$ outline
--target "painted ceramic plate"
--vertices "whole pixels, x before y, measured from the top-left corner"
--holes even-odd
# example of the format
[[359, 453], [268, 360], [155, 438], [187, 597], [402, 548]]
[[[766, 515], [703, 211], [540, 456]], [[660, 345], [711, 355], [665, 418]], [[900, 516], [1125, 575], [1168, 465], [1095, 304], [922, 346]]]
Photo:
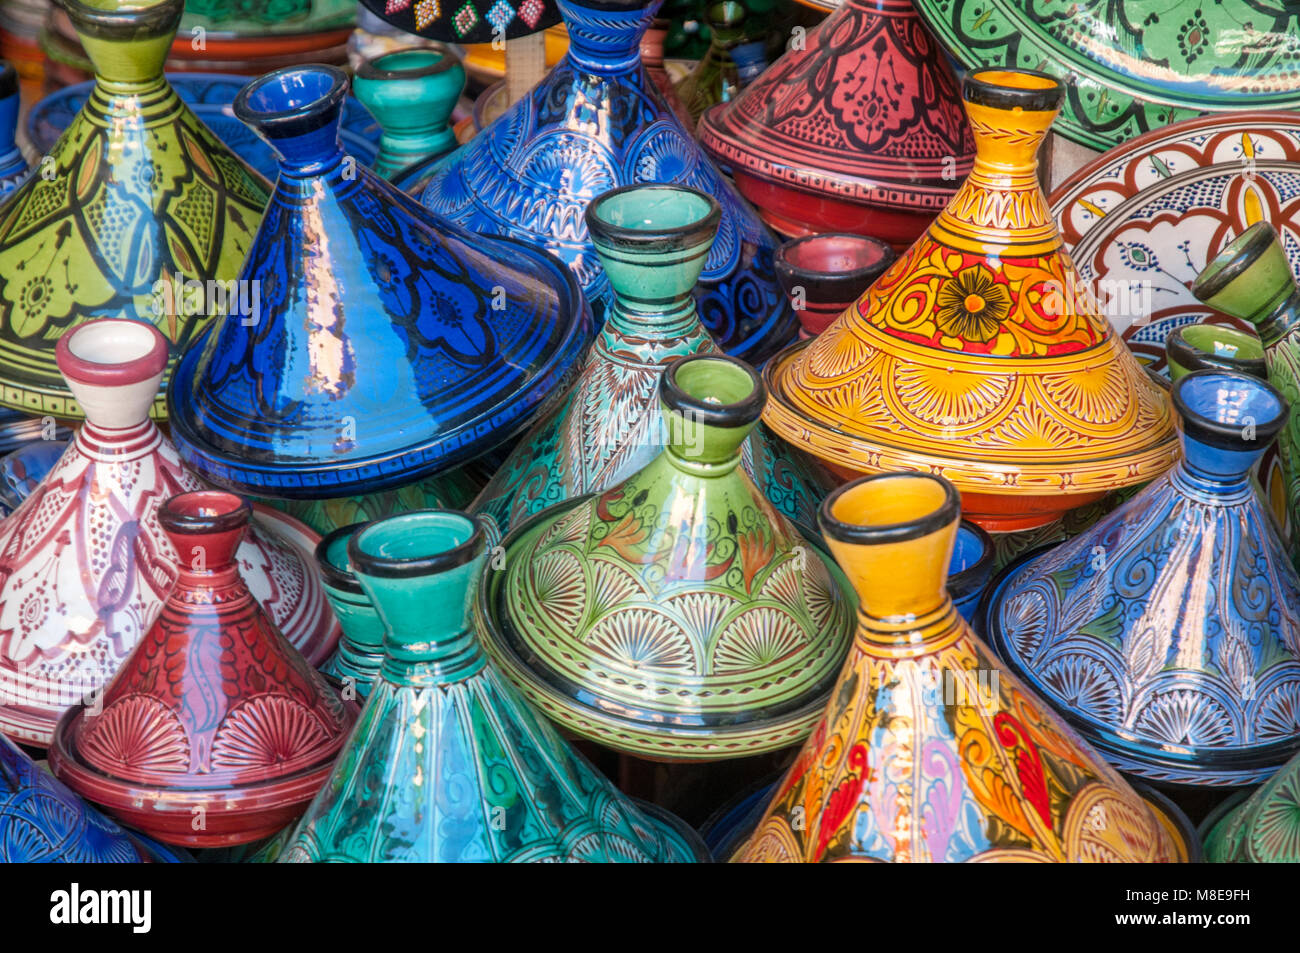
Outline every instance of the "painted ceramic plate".
[[[1300, 114], [1277, 112], [1200, 117], [1148, 133], [1084, 166], [1052, 193], [1049, 203], [1082, 279], [1094, 288], [1102, 309], [1139, 359], [1151, 369], [1166, 377], [1165, 340], [1175, 328], [1201, 321], [1230, 325], [1252, 333], [1254, 329], [1199, 302], [1189, 289], [1196, 276], [1227, 242], [1260, 219], [1276, 225], [1294, 270], [1300, 271]], [[1270, 504], [1287, 533], [1284, 487], [1275, 450], [1271, 448], [1259, 466]]]
[[[278, 167], [273, 150], [233, 115], [232, 104], [235, 96], [253, 77], [214, 73], [168, 73], [166, 77], [178, 94], [223, 142], [272, 183], [276, 179]], [[27, 117], [27, 134], [35, 149], [41, 153], [47, 152], [81, 109], [94, 83], [84, 82], [55, 92], [34, 104]], [[380, 127], [363, 105], [350, 95], [345, 102], [342, 135], [344, 148], [361, 163], [369, 166], [377, 155]]]
[[1300, 107], [1300, 83], [1296, 79], [1296, 63], [1300, 50], [1300, 8], [1289, 0], [1095, 0], [915, 0], [920, 16], [965, 66], [1005, 66], [1044, 70], [1072, 79], [1065, 108], [1053, 129], [1072, 140], [1101, 152], [1163, 125], [1208, 111], [1278, 109]]

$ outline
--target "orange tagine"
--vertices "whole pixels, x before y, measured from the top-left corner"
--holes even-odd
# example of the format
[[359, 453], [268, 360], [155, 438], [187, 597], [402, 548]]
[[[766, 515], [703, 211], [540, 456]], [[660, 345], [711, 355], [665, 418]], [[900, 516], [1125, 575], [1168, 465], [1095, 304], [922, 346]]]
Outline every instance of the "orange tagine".
[[960, 488], [967, 517], [993, 531], [1033, 528], [1119, 488], [1147, 482], [1171, 465], [1178, 451], [1167, 395], [1143, 370], [1100, 313], [1089, 289], [1078, 279], [1038, 183], [1035, 154], [1059, 109], [1065, 91], [1059, 80], [1035, 71], [985, 69], [970, 73], [963, 86], [964, 105], [976, 140], [975, 167], [958, 193], [921, 238], [819, 338], [791, 346], [769, 363], [767, 421], [780, 435], [816, 455], [844, 478], [902, 469], [942, 474]]

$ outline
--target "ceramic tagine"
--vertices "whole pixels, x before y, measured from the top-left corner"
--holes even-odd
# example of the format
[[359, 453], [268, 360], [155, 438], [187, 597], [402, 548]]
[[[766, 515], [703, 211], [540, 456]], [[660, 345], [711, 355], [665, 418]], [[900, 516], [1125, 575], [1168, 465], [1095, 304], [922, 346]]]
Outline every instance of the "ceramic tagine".
[[694, 123], [706, 109], [720, 102], [728, 102], [735, 98], [740, 89], [739, 69], [731, 51], [744, 40], [745, 7], [733, 0], [725, 0], [708, 6], [707, 17], [710, 29], [710, 47], [692, 71], [676, 85], [675, 91]]
[[[43, 481], [0, 526], [0, 731], [28, 745], [47, 746], [57, 718], [67, 707], [102, 688], [152, 623], [176, 577], [178, 555], [158, 523], [158, 510], [169, 497], [203, 487], [180, 463], [174, 448], [147, 416], [166, 364], [167, 340], [150, 324], [122, 319], [98, 319], [67, 331], [58, 343], [58, 365], [88, 419]], [[315, 665], [326, 661], [340, 633], [310, 560], [318, 537], [289, 516], [264, 510], [238, 552], [240, 567], [252, 592], [287, 638]]]
[[1226, 370], [1267, 379], [1267, 368], [1262, 344], [1257, 336], [1231, 327], [1204, 322], [1180, 326], [1171, 332], [1166, 340], [1167, 364], [1171, 380], [1176, 381], [1191, 371], [1209, 369]]
[[952, 66], [918, 19], [910, 0], [847, 0], [727, 105], [718, 106], [701, 118], [698, 133], [705, 151], [732, 170], [738, 187], [777, 231], [794, 237], [826, 231], [853, 232], [885, 240], [901, 251], [924, 231], [936, 213], [948, 203], [971, 168], [974, 144], [961, 109]]
[[1231, 787], [1262, 782], [1300, 747], [1295, 700], [1300, 689], [1300, 586], [1273, 521], [1252, 487], [1248, 471], [1286, 421], [1289, 406], [1279, 393], [1263, 381], [1231, 372], [1206, 370], [1188, 374], [1173, 385], [1173, 399], [1182, 423], [1183, 459], [1170, 471], [1083, 534], [1057, 548], [1009, 566], [993, 586], [984, 608], [986, 630], [995, 650], [1121, 769], [1160, 782]]
[[0, 61], [0, 203], [7, 199], [28, 176], [30, 169], [16, 141], [17, 126], [20, 107], [19, 80], [17, 70], [7, 61]]
[[[545, 507], [585, 493], [603, 491], [643, 467], [662, 451], [666, 437], [659, 405], [659, 382], [667, 365], [684, 356], [718, 351], [699, 320], [692, 291], [715, 236], [721, 212], [717, 201], [693, 189], [672, 185], [638, 185], [612, 190], [591, 201], [585, 214], [587, 229], [616, 297], [573, 389], [550, 415], [542, 419], [518, 445], [473, 505], [499, 535]], [[814, 532], [816, 507], [833, 484], [822, 469], [759, 427], [743, 443], [741, 466], [773, 505], [791, 520]]]
[[69, 709], [59, 721], [50, 752], [50, 768], [66, 785], [129, 824], [165, 842], [200, 848], [250, 843], [272, 835], [299, 816], [328, 775], [357, 715], [291, 645], [257, 604], [240, 575], [235, 553], [252, 517], [250, 503], [223, 491], [198, 491], [170, 498], [160, 509], [159, 521], [181, 559], [175, 584], [158, 617], [100, 697]]
[[637, 472], [603, 492], [551, 507], [516, 529], [504, 543], [503, 570], [487, 574], [477, 616], [488, 647], [502, 669], [543, 711], [567, 729], [613, 748], [650, 758], [715, 760], [776, 750], [802, 740], [824, 706], [852, 630], [852, 601], [843, 577], [817, 545], [811, 544], [767, 502], [740, 468], [741, 444], [759, 419], [765, 396], [760, 379], [748, 366], [726, 356], [693, 356], [673, 363], [661, 377], [660, 392], [668, 438], [665, 450]]
[[717, 198], [722, 208], [722, 221], [695, 291], [700, 319], [722, 349], [757, 365], [793, 337], [797, 323], [771, 272], [776, 240], [704, 155], [640, 66], [639, 39], [656, 15], [660, 0], [559, 0], [571, 40], [568, 54], [532, 91], [446, 160], [424, 193], [423, 203], [435, 212], [477, 232], [506, 235], [530, 241], [552, 251], [567, 263], [579, 279], [598, 321], [613, 304], [613, 290], [595, 254], [583, 215], [587, 205], [595, 196], [623, 184], [664, 183], [689, 186]]
[[459, 57], [447, 45], [435, 44], [430, 46], [390, 52], [362, 62], [353, 81], [353, 93], [379, 121], [383, 129], [379, 154], [371, 166], [376, 173], [414, 194], [419, 194], [426, 182], [431, 161], [456, 148], [457, 142], [450, 124], [453, 110], [465, 86], [466, 76]]
[[821, 333], [872, 285], [897, 258], [890, 246], [874, 238], [846, 233], [823, 233], [787, 241], [778, 249], [775, 260], [776, 274], [801, 324], [800, 338], [806, 339]]
[[470, 608], [487, 560], [486, 536], [474, 519], [451, 511], [428, 510], [396, 516], [365, 527], [350, 537], [347, 556], [363, 589], [378, 608], [386, 634], [383, 663], [359, 722], [328, 783], [322, 788], [282, 855], [282, 861], [555, 862], [691, 862], [703, 847], [689, 831], [642, 810], [587, 764], [490, 664], [474, 634]]
[[345, 698], [366, 698], [374, 681], [378, 676], [384, 655], [383, 626], [373, 603], [362, 587], [348, 559], [347, 548], [351, 537], [364, 526], [367, 522], [343, 526], [322, 537], [315, 553], [317, 566], [322, 578], [325, 592], [339, 620], [342, 632], [336, 652], [319, 670], [343, 683]]
[[1291, 415], [1279, 434], [1278, 451], [1284, 477], [1285, 495], [1290, 513], [1292, 562], [1300, 568], [1300, 448], [1300, 340], [1300, 291], [1277, 233], [1268, 222], [1256, 223], [1223, 248], [1191, 285], [1196, 298], [1222, 312], [1252, 323], [1263, 347], [1268, 380], [1290, 403]]
[[[0, 211], [0, 403], [32, 413], [76, 418], [81, 412], [66, 390], [55, 363], [54, 344], [65, 329], [96, 316], [126, 317], [151, 322], [166, 334], [174, 358], [190, 345], [212, 316], [227, 308], [230, 288], [206, 283], [236, 279], [266, 201], [265, 183], [208, 131], [162, 77], [163, 61], [184, 7], [184, 0], [142, 0], [130, 6], [107, 0], [89, 4], [76, 0], [61, 0], [96, 66], [96, 86], [86, 104], [37, 169]], [[164, 418], [167, 410], [159, 393], [153, 415]]]
[[0, 735], [0, 863], [138, 863], [147, 856], [119, 826], [88, 805], [59, 781], [39, 767], [4, 736]]
[[1205, 839], [1205, 859], [1211, 863], [1300, 863], [1300, 757], [1296, 757], [1275, 774], [1264, 786], [1231, 807], [1208, 817], [1202, 829], [1208, 829]]
[[943, 588], [959, 517], [959, 495], [948, 481], [929, 474], [889, 474], [858, 480], [836, 491], [822, 507], [823, 534], [861, 599], [857, 633], [828, 707], [768, 805], [756, 831], [733, 859], [749, 862], [888, 861], [899, 862], [1170, 862], [1182, 856], [1174, 837], [1130, 786], [994, 657], [958, 615]]
[[[670, 108], [687, 129], [693, 129], [694, 121], [676, 93], [674, 82], [665, 65], [664, 43], [671, 25], [667, 17], [660, 15], [654, 19], [644, 33], [640, 43], [640, 53], [642, 64], [648, 77], [654, 84]], [[661, 6], [660, 14], [664, 12]]]
[[1065, 93], [1061, 82], [1040, 72], [984, 69], [967, 75], [962, 88], [978, 151], [973, 172], [926, 233], [847, 311], [816, 339], [794, 345], [768, 364], [765, 372], [772, 398], [764, 417], [778, 435], [813, 453], [843, 476], [901, 469], [940, 473], [959, 486], [968, 518], [993, 531], [1039, 527], [1114, 490], [1148, 481], [1170, 466], [1178, 451], [1167, 396], [1146, 374], [1097, 310], [1089, 290], [1078, 282], [1038, 184], [1034, 155]]
[[180, 362], [169, 392], [173, 435], [186, 461], [212, 482], [249, 495], [299, 499], [324, 499], [392, 489], [455, 467], [511, 439], [575, 369], [590, 334], [590, 316], [572, 274], [551, 256], [529, 245], [469, 235], [427, 214], [417, 203], [344, 155], [337, 125], [349, 81], [334, 67], [306, 66], [275, 71], [245, 86], [234, 104], [237, 115], [273, 145], [281, 156], [281, 174], [241, 278], [261, 288], [259, 301], [216, 325]]

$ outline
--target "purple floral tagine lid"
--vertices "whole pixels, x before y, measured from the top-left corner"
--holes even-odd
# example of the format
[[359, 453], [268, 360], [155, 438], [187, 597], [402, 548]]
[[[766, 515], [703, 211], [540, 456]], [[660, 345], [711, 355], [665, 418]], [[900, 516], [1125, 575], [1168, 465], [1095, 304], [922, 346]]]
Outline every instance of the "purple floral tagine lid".
[[390, 489], [458, 466], [510, 440], [562, 386], [576, 367], [591, 333], [590, 314], [573, 274], [551, 255], [523, 243], [472, 235], [430, 213], [347, 154], [339, 139], [340, 110], [348, 89], [347, 75], [332, 66], [304, 66], [270, 72], [241, 90], [234, 107], [237, 115], [270, 143], [280, 156], [280, 177], [240, 279], [237, 301], [180, 363], [169, 391], [174, 436], [185, 460], [212, 483], [250, 495], [297, 499], [322, 499]]

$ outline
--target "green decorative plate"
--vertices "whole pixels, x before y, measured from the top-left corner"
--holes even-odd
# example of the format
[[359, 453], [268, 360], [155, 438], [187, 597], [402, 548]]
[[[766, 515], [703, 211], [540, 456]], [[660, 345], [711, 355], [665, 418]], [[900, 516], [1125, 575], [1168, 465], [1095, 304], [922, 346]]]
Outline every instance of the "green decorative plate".
[[918, 13], [965, 67], [1001, 66], [1049, 71], [1069, 80], [1067, 103], [1053, 129], [1075, 142], [1102, 152], [1152, 129], [1205, 112], [1300, 107], [1300, 7], [1289, 0], [1032, 0], [915, 0]]

